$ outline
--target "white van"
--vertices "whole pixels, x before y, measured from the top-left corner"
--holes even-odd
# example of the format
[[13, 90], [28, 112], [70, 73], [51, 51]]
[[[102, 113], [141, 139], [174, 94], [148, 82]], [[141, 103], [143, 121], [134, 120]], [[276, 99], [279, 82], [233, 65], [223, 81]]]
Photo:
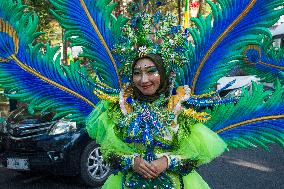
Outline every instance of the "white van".
[[271, 29], [271, 31], [273, 38], [274, 41], [273, 44], [274, 47], [283, 48], [284, 48], [284, 23], [283, 23], [279, 25], [274, 27], [275, 28]]

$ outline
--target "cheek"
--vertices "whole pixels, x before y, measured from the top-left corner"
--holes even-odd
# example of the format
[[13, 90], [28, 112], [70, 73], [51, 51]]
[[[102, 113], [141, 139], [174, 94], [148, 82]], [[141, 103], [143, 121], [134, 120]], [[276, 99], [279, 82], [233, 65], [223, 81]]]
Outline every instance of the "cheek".
[[155, 81], [156, 85], [160, 86], [161, 82], [161, 78], [160, 75], [158, 75], [155, 77]]
[[133, 76], [132, 80], [133, 80], [134, 85], [137, 87], [141, 79], [141, 77], [139, 76]]
[[158, 75], [154, 77], [153, 81], [155, 84], [156, 88], [159, 88], [160, 84], [160, 75]]

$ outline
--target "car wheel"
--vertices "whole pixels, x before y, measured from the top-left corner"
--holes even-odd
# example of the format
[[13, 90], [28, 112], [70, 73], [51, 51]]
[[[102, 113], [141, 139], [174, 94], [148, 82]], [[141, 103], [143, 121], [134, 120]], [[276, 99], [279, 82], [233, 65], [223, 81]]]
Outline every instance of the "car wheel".
[[100, 152], [100, 148], [96, 143], [92, 141], [85, 148], [81, 156], [81, 171], [80, 169], [81, 175], [81, 179], [83, 183], [89, 186], [96, 187], [103, 185], [103, 184], [107, 178], [110, 174], [110, 168], [103, 162], [103, 158]]

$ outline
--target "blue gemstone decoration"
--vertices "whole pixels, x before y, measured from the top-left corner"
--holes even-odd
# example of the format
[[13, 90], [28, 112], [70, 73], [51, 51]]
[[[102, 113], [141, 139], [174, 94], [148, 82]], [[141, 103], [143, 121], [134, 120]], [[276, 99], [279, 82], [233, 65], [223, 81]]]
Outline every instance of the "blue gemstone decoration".
[[180, 47], [176, 47], [174, 50], [174, 52], [180, 53], [184, 53], [185, 52], [185, 48], [183, 48], [179, 46]]
[[172, 93], [172, 95], [176, 95], [177, 93], [176, 88], [173, 88]]
[[135, 28], [137, 27], [139, 22], [141, 22], [141, 17], [138, 15], [134, 17], [131, 21], [131, 25], [134, 29]]
[[[137, 115], [130, 123], [127, 130], [127, 135], [131, 138], [136, 138], [141, 137], [141, 142], [147, 145], [147, 146], [152, 145], [153, 145], [154, 141], [154, 136], [163, 136], [163, 134], [165, 134], [167, 128], [161, 123], [159, 121], [158, 117], [155, 112], [149, 110], [149, 109], [145, 103], [141, 103], [143, 108], [142, 112], [137, 114]], [[121, 127], [125, 126], [123, 120], [120, 124]]]
[[189, 29], [190, 28], [186, 28], [184, 31], [184, 34], [188, 36], [190, 34]]
[[180, 26], [173, 26], [171, 29], [171, 34], [179, 33], [177, 32], [180, 30]]
[[192, 97], [190, 98], [186, 101], [187, 104], [192, 105], [203, 107], [210, 106], [218, 105], [223, 104], [234, 103], [238, 101], [238, 98], [229, 98], [218, 100], [214, 100], [210, 98], [202, 98], [200, 99]]
[[161, 12], [159, 11], [155, 13], [153, 17], [154, 17], [154, 22], [155, 24], [159, 23], [159, 22], [161, 18]]
[[133, 101], [132, 97], [128, 96], [130, 97], [127, 97], [126, 102], [129, 104], [131, 104]]

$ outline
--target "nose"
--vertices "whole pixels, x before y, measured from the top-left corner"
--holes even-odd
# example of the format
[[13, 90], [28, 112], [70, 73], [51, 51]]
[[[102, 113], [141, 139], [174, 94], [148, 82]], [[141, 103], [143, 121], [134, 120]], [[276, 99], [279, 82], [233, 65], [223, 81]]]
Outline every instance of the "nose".
[[148, 75], [143, 73], [142, 76], [141, 81], [142, 83], [146, 83], [150, 80], [149, 79]]

